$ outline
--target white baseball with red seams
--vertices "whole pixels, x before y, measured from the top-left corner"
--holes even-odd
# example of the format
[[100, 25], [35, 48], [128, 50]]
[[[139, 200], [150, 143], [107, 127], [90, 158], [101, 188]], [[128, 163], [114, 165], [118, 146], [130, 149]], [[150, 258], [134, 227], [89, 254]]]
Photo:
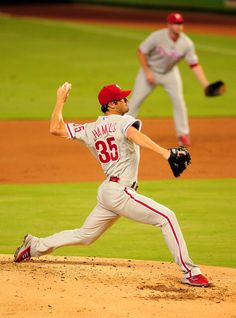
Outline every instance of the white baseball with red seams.
[[67, 89], [70, 89], [71, 88], [71, 84], [67, 82], [62, 85]]
[[140, 131], [142, 122], [128, 115], [110, 115], [108, 116], [99, 116], [95, 122], [88, 123], [83, 125], [70, 123], [66, 125], [68, 134], [68, 138], [78, 140], [84, 143], [96, 157], [100, 163], [107, 178], [100, 186], [98, 190], [98, 197], [96, 206], [89, 215], [82, 226], [73, 230], [66, 230], [44, 238], [33, 237], [31, 245], [31, 256], [38, 256], [50, 253], [57, 248], [70, 245], [89, 245], [97, 239], [116, 221], [122, 216], [143, 223], [152, 225], [161, 229], [168, 247], [176, 262], [179, 266], [185, 277], [189, 277], [200, 274], [200, 268], [191, 261], [182, 233], [175, 215], [171, 210], [149, 198], [138, 193], [135, 190], [137, 183], [139, 160], [139, 146], [127, 139], [126, 132], [129, 126], [133, 126]]

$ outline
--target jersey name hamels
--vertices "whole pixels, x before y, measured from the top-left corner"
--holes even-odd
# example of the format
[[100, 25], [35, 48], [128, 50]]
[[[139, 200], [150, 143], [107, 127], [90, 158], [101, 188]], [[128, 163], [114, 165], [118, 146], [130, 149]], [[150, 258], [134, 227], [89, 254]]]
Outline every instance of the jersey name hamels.
[[99, 138], [108, 136], [110, 133], [114, 133], [116, 130], [116, 123], [105, 123], [107, 124], [103, 124], [96, 127], [91, 131], [94, 137], [94, 140], [97, 140]]

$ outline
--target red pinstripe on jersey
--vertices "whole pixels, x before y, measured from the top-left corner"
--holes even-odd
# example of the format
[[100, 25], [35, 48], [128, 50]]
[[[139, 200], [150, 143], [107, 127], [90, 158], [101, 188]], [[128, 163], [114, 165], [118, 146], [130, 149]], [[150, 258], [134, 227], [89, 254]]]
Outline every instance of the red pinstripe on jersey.
[[170, 226], [174, 236], [177, 244], [178, 246], [180, 258], [182, 264], [186, 270], [190, 275], [191, 278], [192, 274], [191, 276], [191, 270], [188, 268], [183, 259], [181, 250], [180, 245], [176, 232], [175, 232], [173, 224], [172, 224], [170, 219], [164, 214], [150, 206], [144, 202], [140, 201], [142, 200], [137, 199], [131, 194], [127, 191], [127, 188], [125, 188], [125, 192], [131, 199], [145, 207], [150, 210], [160, 215], [165, 218], [168, 222]]
[[69, 126], [69, 124], [66, 124], [67, 131], [69, 132], [69, 136], [72, 140], [73, 139], [73, 135]]

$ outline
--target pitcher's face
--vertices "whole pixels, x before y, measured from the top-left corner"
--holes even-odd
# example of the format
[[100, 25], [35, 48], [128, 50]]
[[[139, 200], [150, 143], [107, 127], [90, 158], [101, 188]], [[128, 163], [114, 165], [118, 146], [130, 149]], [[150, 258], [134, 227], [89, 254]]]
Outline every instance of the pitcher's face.
[[115, 106], [117, 113], [122, 115], [128, 112], [129, 110], [128, 103], [128, 99], [126, 98], [122, 98], [121, 100], [115, 101], [114, 100]]

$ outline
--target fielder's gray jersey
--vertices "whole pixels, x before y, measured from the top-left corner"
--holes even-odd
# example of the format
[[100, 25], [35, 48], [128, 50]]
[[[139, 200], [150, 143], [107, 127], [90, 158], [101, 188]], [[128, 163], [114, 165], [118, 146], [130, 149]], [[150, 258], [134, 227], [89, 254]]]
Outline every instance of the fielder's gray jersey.
[[127, 115], [122, 116], [118, 115], [111, 115], [107, 116], [99, 116], [97, 121], [81, 125], [72, 123], [66, 124], [68, 134], [69, 138], [77, 139], [85, 143], [91, 152], [93, 153], [100, 163], [104, 172], [107, 177], [114, 176], [119, 177], [122, 183], [129, 185], [135, 181], [137, 182], [139, 159], [140, 159], [139, 146], [127, 139], [126, 135], [127, 129], [131, 126], [133, 126], [139, 130], [141, 129], [141, 121], [136, 119], [131, 116]]
[[141, 52], [147, 56], [147, 61], [152, 70], [161, 73], [166, 73], [172, 69], [182, 58], [185, 58], [189, 65], [193, 65], [198, 63], [198, 58], [195, 52], [194, 45], [192, 41], [183, 33], [180, 33], [180, 36], [175, 43], [170, 37], [167, 29], [161, 29], [163, 30], [152, 32], [141, 44], [139, 48]]

